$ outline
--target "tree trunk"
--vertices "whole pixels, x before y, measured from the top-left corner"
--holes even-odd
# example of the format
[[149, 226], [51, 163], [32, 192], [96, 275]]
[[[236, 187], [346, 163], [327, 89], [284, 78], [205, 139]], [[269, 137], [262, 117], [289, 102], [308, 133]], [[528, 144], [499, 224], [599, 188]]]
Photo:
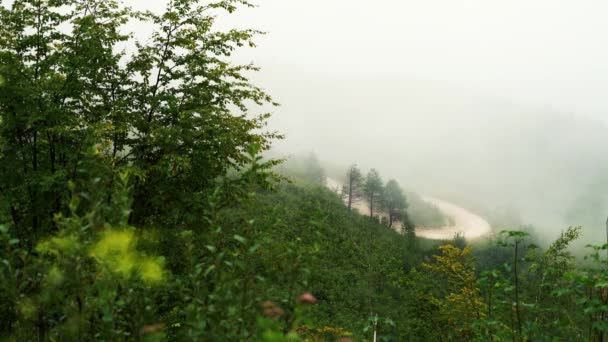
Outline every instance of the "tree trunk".
[[517, 324], [518, 336], [518, 340], [522, 341], [522, 325], [520, 309], [519, 296], [519, 288], [518, 271], [517, 267], [518, 259], [518, 246], [520, 242], [516, 241], [514, 251], [514, 262], [513, 266], [514, 274], [515, 296], [515, 307]]
[[349, 175], [349, 184], [348, 203], [348, 208], [349, 212], [352, 211], [353, 190], [353, 180], [352, 175]]

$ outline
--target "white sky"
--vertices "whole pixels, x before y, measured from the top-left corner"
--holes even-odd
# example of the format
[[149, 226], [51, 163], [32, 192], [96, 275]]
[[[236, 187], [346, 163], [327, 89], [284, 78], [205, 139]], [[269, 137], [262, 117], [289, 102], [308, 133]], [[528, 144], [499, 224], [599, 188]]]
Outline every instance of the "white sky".
[[455, 87], [485, 93], [492, 97], [538, 106], [547, 106], [560, 111], [603, 117], [608, 110], [608, 101], [604, 101], [604, 92], [608, 87], [608, 2], [592, 0], [378, 0], [371, 1], [355, 0], [259, 0], [259, 8], [242, 12], [233, 19], [240, 25], [256, 27], [270, 32], [257, 49], [245, 52], [242, 57], [254, 61], [263, 66], [283, 65], [309, 72], [354, 75], [403, 77], [444, 82]]
[[[604, 101], [604, 93], [608, 86], [608, 2], [600, 0], [288, 0], [253, 0], [260, 7], [240, 11], [235, 15], [222, 18], [224, 25], [258, 28], [271, 33], [261, 40], [258, 48], [241, 52], [238, 57], [241, 61], [252, 61], [270, 70], [277, 66], [319, 75], [385, 77], [437, 81], [458, 89], [517, 104], [551, 108], [558, 111], [590, 116], [608, 121], [608, 101]], [[168, 0], [123, 0], [139, 9], [161, 10]]]
[[[254, 79], [282, 104], [271, 121], [271, 127], [287, 134], [287, 140], [277, 144], [286, 151], [315, 150], [322, 159], [344, 164], [357, 162], [364, 167], [378, 167], [387, 177], [402, 177], [412, 186], [432, 194], [450, 188], [464, 196], [514, 204], [524, 198], [529, 201], [523, 204], [532, 214], [561, 215], [608, 166], [608, 135], [598, 122], [581, 120], [580, 127], [559, 115], [598, 119], [608, 123], [608, 21], [608, 1], [590, 0], [256, 0], [259, 7], [220, 17], [220, 27], [250, 27], [270, 32], [258, 40], [258, 48], [241, 50], [234, 58], [239, 62], [253, 62], [264, 69]], [[140, 9], [162, 10], [167, 0], [124, 0]], [[148, 29], [131, 25], [134, 31], [144, 34]], [[545, 115], [539, 120], [529, 118], [539, 113]], [[603, 227], [603, 213], [596, 225]]]
[[[549, 107], [557, 111], [591, 116], [608, 121], [608, 101], [604, 101], [604, 93], [608, 86], [608, 2], [599, 0], [308, 0], [254, 0], [260, 8], [243, 10], [223, 21], [226, 25], [258, 28], [271, 33], [260, 41], [259, 48], [239, 53], [239, 60], [252, 61], [268, 69], [279, 66], [308, 73], [374, 77], [389, 76], [440, 82], [462, 90], [485, 94], [490, 98], [539, 107]], [[161, 10], [168, 0], [123, 0], [137, 8]]]

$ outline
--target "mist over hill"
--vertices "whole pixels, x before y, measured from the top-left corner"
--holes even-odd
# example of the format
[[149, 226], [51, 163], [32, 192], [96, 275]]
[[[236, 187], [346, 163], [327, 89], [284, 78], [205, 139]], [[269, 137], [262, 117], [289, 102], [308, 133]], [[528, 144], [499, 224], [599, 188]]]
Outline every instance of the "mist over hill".
[[364, 168], [378, 168], [389, 177], [396, 178], [410, 191], [443, 197], [497, 216], [507, 212], [523, 224], [532, 224], [542, 233], [554, 234], [570, 225], [583, 225], [587, 240], [603, 236], [605, 217], [608, 213], [608, 202], [603, 194], [608, 188], [608, 177], [604, 176], [608, 162], [608, 129], [602, 121], [580, 115], [559, 112], [548, 107], [542, 108], [514, 104], [501, 100], [506, 94], [475, 93], [440, 82], [387, 78], [352, 78], [326, 74], [282, 73], [278, 69], [262, 71], [260, 81], [275, 94], [281, 105], [281, 115], [273, 119], [271, 126], [285, 133], [287, 138], [275, 147], [278, 152], [315, 151], [325, 164], [345, 166], [356, 161]]

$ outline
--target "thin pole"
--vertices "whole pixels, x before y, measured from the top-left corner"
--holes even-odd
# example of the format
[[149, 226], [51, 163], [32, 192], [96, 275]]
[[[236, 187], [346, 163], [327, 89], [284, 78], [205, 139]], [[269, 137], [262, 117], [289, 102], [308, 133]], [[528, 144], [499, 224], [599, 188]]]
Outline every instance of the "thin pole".
[[373, 342], [377, 342], [377, 315], [376, 318], [374, 322], [374, 331]]

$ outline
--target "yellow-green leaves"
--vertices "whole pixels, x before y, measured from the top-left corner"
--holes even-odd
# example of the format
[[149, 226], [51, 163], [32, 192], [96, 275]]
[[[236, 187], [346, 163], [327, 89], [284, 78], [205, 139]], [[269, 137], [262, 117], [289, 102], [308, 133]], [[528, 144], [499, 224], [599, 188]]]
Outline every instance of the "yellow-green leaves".
[[448, 283], [447, 288], [448, 292], [442, 305], [448, 317], [452, 329], [453, 329], [463, 336], [471, 334], [471, 330], [472, 322], [485, 316], [485, 304], [480, 295], [480, 291], [477, 282], [471, 248], [466, 246], [463, 250], [450, 244], [439, 247], [441, 254], [433, 256], [433, 262], [421, 264], [424, 268], [447, 280]]
[[[156, 284], [164, 281], [165, 273], [162, 258], [149, 256], [137, 250], [135, 232], [131, 229], [108, 229], [102, 233], [99, 239], [91, 245], [86, 245], [75, 235], [62, 235], [50, 238], [38, 244], [36, 248], [37, 253], [49, 254], [59, 258], [74, 257], [78, 255], [78, 249], [82, 248], [84, 253], [94, 258], [104, 271], [116, 276], [127, 278], [135, 275], [148, 284]], [[47, 280], [49, 284], [56, 286], [62, 283], [64, 276], [63, 271], [55, 264], [47, 273]]]
[[133, 230], [124, 230], [108, 230], [103, 233], [100, 240], [92, 246], [90, 254], [101, 265], [108, 271], [116, 275], [126, 278], [135, 275], [139, 277], [145, 282], [149, 284], [156, 284], [164, 281], [164, 271], [162, 259], [148, 256], [136, 250], [135, 245], [136, 241]]
[[68, 235], [64, 236], [58, 236], [50, 238], [40, 243], [36, 247], [36, 251], [42, 254], [51, 254], [57, 257], [61, 255], [69, 255], [74, 253], [79, 246], [79, 242], [77, 237], [73, 235]]
[[143, 281], [149, 283], [157, 283], [161, 282], [164, 278], [164, 271], [162, 265], [162, 261], [154, 258], [147, 257], [140, 261], [139, 274]]
[[58, 286], [62, 284], [64, 280], [64, 273], [56, 266], [52, 266], [48, 273], [47, 274], [46, 280], [48, 284], [54, 287]]
[[36, 316], [38, 312], [37, 308], [34, 302], [30, 299], [26, 297], [21, 299], [18, 304], [18, 310], [21, 315], [26, 319], [34, 319]]

